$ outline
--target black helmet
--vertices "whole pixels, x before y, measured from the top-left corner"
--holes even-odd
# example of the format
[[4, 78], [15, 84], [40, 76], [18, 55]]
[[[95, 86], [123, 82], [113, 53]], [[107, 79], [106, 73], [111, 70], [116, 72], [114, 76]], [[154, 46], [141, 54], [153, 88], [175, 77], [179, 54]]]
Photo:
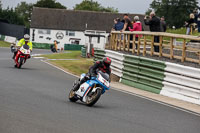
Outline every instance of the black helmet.
[[103, 60], [104, 65], [106, 66], [110, 66], [111, 62], [111, 59], [108, 57], [104, 57]]

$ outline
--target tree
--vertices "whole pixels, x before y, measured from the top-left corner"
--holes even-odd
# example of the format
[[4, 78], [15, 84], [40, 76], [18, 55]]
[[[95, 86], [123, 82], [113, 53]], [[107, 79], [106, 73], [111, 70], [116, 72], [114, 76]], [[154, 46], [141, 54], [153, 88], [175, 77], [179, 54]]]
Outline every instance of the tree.
[[157, 16], [162, 17], [160, 16], [165, 16], [167, 24], [171, 27], [174, 26], [178, 28], [182, 27], [187, 19], [189, 19], [189, 14], [193, 12], [194, 9], [198, 7], [198, 3], [197, 0], [153, 0], [153, 1], [150, 5], [150, 7], [149, 12], [152, 8], [154, 10]]
[[20, 5], [19, 3], [15, 9], [15, 11], [19, 16], [19, 17], [23, 18], [24, 23], [26, 27], [30, 27], [30, 25], [31, 13], [33, 8], [33, 4], [29, 4], [25, 2], [21, 2]]
[[106, 12], [111, 12], [115, 13], [118, 12], [118, 9], [116, 9], [112, 7], [106, 7], [100, 6], [102, 5], [97, 2], [92, 0], [83, 0], [80, 4], [76, 4], [74, 8], [74, 10], [84, 10], [91, 11]]
[[11, 8], [6, 8], [8, 9], [1, 10], [0, 14], [0, 18], [7, 21], [12, 24], [23, 25], [24, 25], [24, 23], [23, 18], [22, 18], [15, 12], [16, 11], [12, 9], [14, 8], [9, 9]]
[[36, 7], [50, 8], [57, 8], [62, 9], [66, 9], [66, 7], [65, 6], [58, 2], [55, 1], [57, 0], [41, 0], [37, 1], [37, 3], [33, 5]]
[[0, 10], [2, 10], [2, 5], [1, 0], [0, 1]]

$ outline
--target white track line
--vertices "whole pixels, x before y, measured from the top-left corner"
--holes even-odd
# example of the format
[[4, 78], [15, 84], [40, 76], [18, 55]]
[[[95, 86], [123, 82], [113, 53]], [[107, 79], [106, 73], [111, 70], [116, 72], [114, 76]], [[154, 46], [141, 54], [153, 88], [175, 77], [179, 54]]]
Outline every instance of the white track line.
[[[180, 107], [174, 106], [176, 105], [171, 105], [160, 101], [149, 98], [138, 94], [135, 94], [135, 93], [123, 90], [114, 88], [112, 87], [111, 89], [122, 92], [128, 94], [141, 98], [148, 100], [153, 102], [158, 103], [162, 105], [164, 105], [178, 110], [189, 113], [190, 114], [192, 114], [200, 117], [200, 114], [186, 109]], [[68, 72], [63, 69], [56, 66], [44, 60], [40, 60], [43, 62], [49, 65], [62, 71], [65, 73], [73, 76], [79, 78], [79, 76], [73, 74]]]
[[68, 72], [63, 69], [56, 66], [44, 60], [40, 60], [43, 62], [47, 64], [60, 70], [67, 74], [71, 75], [78, 78], [80, 77], [78, 76]]
[[156, 103], [158, 103], [169, 107], [174, 108], [178, 110], [182, 110], [181, 111], [189, 113], [200, 117], [200, 114], [193, 111], [188, 110], [174, 105], [169, 105], [171, 104], [166, 103], [156, 100], [155, 100], [151, 98], [146, 97], [135, 93], [124, 90], [113, 88], [111, 89], [118, 91], [119, 91], [124, 93], [133, 95], [147, 100], [152, 101]]

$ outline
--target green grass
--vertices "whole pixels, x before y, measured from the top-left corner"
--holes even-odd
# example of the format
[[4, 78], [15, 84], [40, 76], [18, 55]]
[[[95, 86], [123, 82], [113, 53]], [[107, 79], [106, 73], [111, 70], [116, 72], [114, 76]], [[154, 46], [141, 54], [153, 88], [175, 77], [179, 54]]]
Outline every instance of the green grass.
[[[186, 35], [186, 28], [182, 28], [178, 29], [175, 29], [177, 30], [171, 29], [167, 29], [166, 33], [170, 33], [177, 34]], [[200, 34], [199, 35], [198, 31], [193, 31], [193, 34], [191, 35], [195, 36], [199, 36]], [[167, 41], [170, 41], [170, 37], [164, 37], [163, 39]], [[183, 39], [177, 38], [179, 39], [175, 39], [178, 41], [182, 41], [185, 39]], [[151, 38], [151, 36], [146, 36], [148, 37], [146, 38], [150, 40]], [[188, 39], [187, 41], [189, 41]]]
[[0, 47], [10, 47], [10, 43], [4, 41], [0, 41]]
[[41, 56], [49, 59], [80, 59], [81, 57], [81, 51], [67, 51], [67, 53], [56, 53], [47, 55], [43, 55]]
[[91, 65], [93, 65], [93, 59], [84, 59], [84, 58], [79, 60], [65, 61], [67, 60], [63, 61], [59, 61], [61, 60], [55, 61], [51, 61], [49, 62], [57, 66], [70, 72], [74, 74], [79, 76], [79, 75], [83, 73], [87, 73]]
[[79, 75], [83, 73], [87, 73], [89, 69], [90, 66], [93, 65], [93, 59], [82, 58], [81, 55], [81, 51], [66, 51], [69, 53], [59, 53], [47, 55], [41, 55], [41, 56], [46, 58], [49, 59], [78, 59], [76, 60], [55, 60], [51, 61], [53, 60], [47, 61], [63, 69], [76, 75]]
[[[186, 28], [182, 28], [178, 29], [175, 29], [177, 30], [171, 29], [167, 29], [166, 33], [167, 32], [168, 33], [181, 34], [185, 35], [186, 33]], [[193, 34], [191, 35], [198, 36], [199, 35], [198, 32], [199, 31], [193, 31]]]

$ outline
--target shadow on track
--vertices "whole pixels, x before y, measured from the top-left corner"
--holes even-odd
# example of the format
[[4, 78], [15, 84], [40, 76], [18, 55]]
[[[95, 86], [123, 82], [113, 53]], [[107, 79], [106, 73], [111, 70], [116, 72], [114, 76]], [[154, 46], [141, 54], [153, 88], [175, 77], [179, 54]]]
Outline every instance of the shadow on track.
[[20, 68], [20, 69], [13, 66], [14, 67], [8, 66], [10, 67], [3, 67], [6, 68], [11, 69], [24, 70], [40, 70], [36, 68], [30, 68], [26, 67], [28, 68], [24, 67]]

